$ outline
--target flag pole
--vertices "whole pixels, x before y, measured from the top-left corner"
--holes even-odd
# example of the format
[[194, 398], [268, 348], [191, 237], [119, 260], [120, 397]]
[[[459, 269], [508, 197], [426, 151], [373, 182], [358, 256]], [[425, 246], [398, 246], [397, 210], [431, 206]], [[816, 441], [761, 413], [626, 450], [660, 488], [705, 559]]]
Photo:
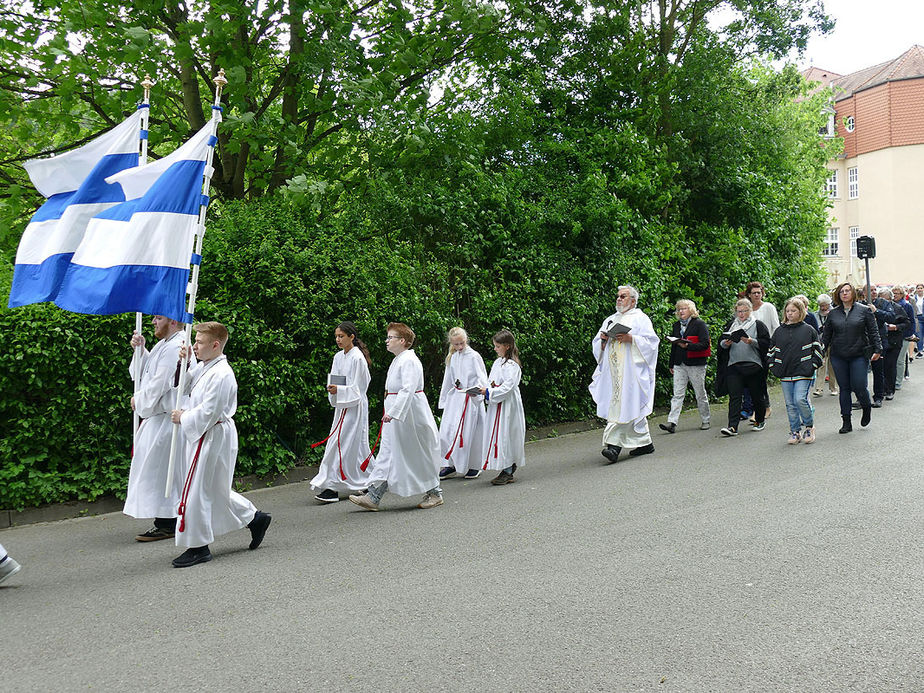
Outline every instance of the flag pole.
[[[148, 74], [140, 84], [144, 89], [144, 94], [140, 109], [142, 109], [140, 131], [140, 143], [139, 166], [143, 166], [147, 163], [149, 118], [150, 108], [150, 91], [154, 83]], [[141, 365], [143, 358], [143, 346], [137, 346], [135, 351], [134, 389], [136, 393], [140, 388], [142, 370]], [[135, 312], [135, 333], [141, 334], [143, 327], [143, 317], [141, 312]], [[137, 412], [133, 412], [133, 437], [140, 425], [140, 417]]]
[[[205, 227], [205, 222], [208, 205], [211, 178], [214, 171], [212, 165], [217, 138], [217, 126], [221, 119], [221, 111], [220, 100], [223, 87], [228, 83], [222, 68], [213, 80], [216, 88], [212, 109], [211, 132], [213, 144], [207, 151], [203, 178], [202, 197], [195, 234], [194, 247], [194, 257], [191, 276], [188, 288], [188, 301], [187, 312], [189, 321], [185, 326], [185, 344], [188, 348], [191, 342], [192, 318], [195, 308]], [[172, 433], [170, 453], [165, 491], [165, 498], [170, 497], [171, 485], [175, 467], [175, 460], [178, 444], [179, 424], [174, 424]], [[184, 363], [180, 370], [179, 380], [174, 408], [179, 409], [182, 396], [186, 386], [187, 370]]]

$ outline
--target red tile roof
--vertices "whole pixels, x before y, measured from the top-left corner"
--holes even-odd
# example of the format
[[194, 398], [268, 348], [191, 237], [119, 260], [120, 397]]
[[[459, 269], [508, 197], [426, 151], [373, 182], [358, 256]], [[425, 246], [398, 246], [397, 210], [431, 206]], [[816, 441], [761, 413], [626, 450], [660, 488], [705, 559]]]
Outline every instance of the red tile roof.
[[[836, 73], [827, 72], [834, 79], [830, 80], [835, 93], [835, 100], [838, 101], [849, 97], [858, 92], [891, 82], [924, 77], [924, 46], [914, 45], [904, 53], [896, 59], [860, 70], [845, 76], [837, 76]], [[807, 79], [820, 81], [819, 76], [826, 72], [816, 67], [811, 67], [803, 73]]]

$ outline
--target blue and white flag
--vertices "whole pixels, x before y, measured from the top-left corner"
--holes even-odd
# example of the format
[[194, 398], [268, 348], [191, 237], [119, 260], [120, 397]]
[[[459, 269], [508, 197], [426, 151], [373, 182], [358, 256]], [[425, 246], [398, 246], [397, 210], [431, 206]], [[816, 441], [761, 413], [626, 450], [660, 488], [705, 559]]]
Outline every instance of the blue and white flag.
[[191, 262], [198, 261], [191, 256], [201, 203], [207, 203], [202, 194], [206, 162], [211, 149], [217, 141], [213, 133], [221, 115], [217, 115], [187, 142], [167, 157], [144, 166], [110, 176], [107, 181], [121, 186], [127, 201], [99, 213], [90, 221], [83, 241], [74, 254], [55, 302], [61, 309], [84, 314], [113, 314], [129, 312], [163, 315], [186, 323], [185, 300]]
[[18, 248], [8, 307], [13, 307], [54, 300], [71, 258], [84, 236], [89, 220], [98, 213], [126, 199], [120, 185], [105, 182], [106, 178], [125, 169], [138, 166], [141, 114], [139, 109], [119, 125], [84, 146], [50, 158], [27, 161], [24, 165], [35, 187], [48, 199], [34, 214], [23, 235]]

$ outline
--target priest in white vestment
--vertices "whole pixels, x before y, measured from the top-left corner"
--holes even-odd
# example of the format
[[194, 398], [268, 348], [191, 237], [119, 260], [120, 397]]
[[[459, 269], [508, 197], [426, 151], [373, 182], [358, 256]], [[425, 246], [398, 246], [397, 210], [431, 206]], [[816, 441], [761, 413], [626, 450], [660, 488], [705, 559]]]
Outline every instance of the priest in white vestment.
[[[616, 304], [618, 311], [605, 320], [591, 343], [597, 366], [589, 389], [597, 406], [597, 415], [608, 420], [603, 436], [603, 454], [611, 463], [616, 462], [622, 449], [628, 449], [631, 457], [654, 452], [647, 419], [653, 408], [655, 389], [655, 373], [659, 341], [650, 319], [637, 306], [639, 292], [632, 286], [619, 286]], [[630, 329], [626, 332], [608, 336], [618, 324]]]
[[136, 349], [129, 370], [133, 378], [140, 371], [140, 379], [131, 400], [132, 410], [142, 419], [133, 439], [131, 464], [124, 513], [134, 518], [155, 518], [151, 529], [135, 537], [140, 543], [174, 538], [179, 497], [183, 482], [180, 470], [175, 467], [169, 493], [165, 498], [172, 430], [170, 415], [176, 403], [175, 377], [179, 351], [184, 341], [184, 335], [181, 324], [162, 315], [154, 315], [151, 321], [158, 342], [148, 352], [143, 334], [135, 333], [131, 340], [132, 347]]
[[[237, 382], [223, 350], [228, 338], [227, 328], [218, 322], [207, 322], [194, 326], [197, 332], [193, 348], [200, 362], [189, 370], [182, 409], [172, 411], [172, 421], [180, 425], [185, 452], [181, 466], [185, 480], [180, 499], [175, 545], [188, 548], [172, 562], [175, 567], [187, 567], [211, 560], [209, 545], [217, 536], [239, 529], [249, 528], [251, 533], [250, 549], [256, 549], [262, 541], [271, 520], [271, 515], [257, 510], [249, 500], [232, 489], [238, 446], [237, 430], [233, 419], [237, 405]], [[180, 357], [187, 355], [184, 347]]]

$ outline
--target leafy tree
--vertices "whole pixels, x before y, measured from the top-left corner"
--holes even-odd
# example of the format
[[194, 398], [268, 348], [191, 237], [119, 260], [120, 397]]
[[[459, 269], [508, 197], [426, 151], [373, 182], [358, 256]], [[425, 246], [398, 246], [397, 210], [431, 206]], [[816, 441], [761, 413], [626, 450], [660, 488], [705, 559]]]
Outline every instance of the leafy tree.
[[[117, 0], [38, 1], [0, 11], [0, 126], [0, 177], [9, 187], [2, 195], [9, 219], [21, 213], [25, 178], [18, 166], [22, 160], [91, 138], [111, 126], [134, 108], [141, 96], [140, 79], [148, 73], [156, 80], [151, 121], [153, 155], [167, 150], [203, 125], [208, 116], [202, 106], [213, 98], [211, 78], [220, 66], [230, 80], [223, 97], [227, 120], [221, 131], [212, 184], [224, 199], [258, 195], [281, 186], [298, 175], [348, 186], [362, 175], [363, 160], [358, 151], [368, 126], [383, 114], [449, 107], [475, 68], [486, 69], [509, 54], [509, 33], [524, 31], [516, 17], [528, 4], [508, 4], [502, 10], [491, 4], [469, 0], [426, 0], [412, 4], [391, 0], [273, 0], [257, 3], [234, 0], [205, 0], [128, 3]], [[431, 89], [437, 81], [444, 87], [441, 100], [431, 105]]]

